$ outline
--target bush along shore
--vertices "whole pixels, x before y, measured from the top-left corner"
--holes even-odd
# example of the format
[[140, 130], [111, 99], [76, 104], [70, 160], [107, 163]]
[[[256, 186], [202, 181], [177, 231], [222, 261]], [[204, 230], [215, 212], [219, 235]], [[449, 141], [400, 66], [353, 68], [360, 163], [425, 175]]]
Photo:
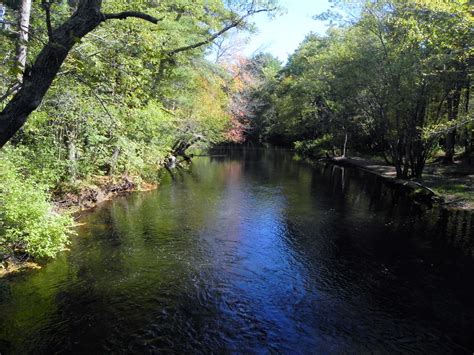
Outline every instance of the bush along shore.
[[157, 184], [142, 183], [138, 185], [132, 178], [125, 176], [120, 178], [104, 177], [97, 177], [91, 182], [77, 184], [74, 189], [51, 196], [45, 187], [27, 179], [20, 182], [18, 172], [10, 167], [8, 177], [2, 168], [1, 178], [4, 183], [1, 192], [3, 209], [1, 215], [2, 230], [0, 258], [0, 277], [20, 270], [40, 268], [40, 265], [56, 255], [57, 253], [66, 249], [70, 239], [74, 234], [74, 227], [77, 219], [82, 211], [90, 209], [118, 194], [139, 190], [155, 188]]
[[172, 169], [186, 169], [191, 157], [177, 158], [171, 154], [163, 163], [157, 166], [156, 177], [152, 180], [145, 180], [140, 176], [132, 176], [125, 174], [118, 176], [91, 176], [88, 180], [78, 181], [73, 184], [58, 185], [55, 190], [50, 190], [47, 185], [39, 183], [37, 178], [26, 175], [12, 164], [4, 154], [0, 162], [0, 178], [2, 182], [0, 189], [0, 201], [2, 208], [0, 215], [0, 277], [21, 271], [39, 268], [50, 259], [55, 257], [57, 253], [67, 249], [71, 237], [75, 235], [76, 222], [83, 211], [89, 210], [117, 195], [137, 191], [146, 191], [158, 188], [161, 173], [173, 173]]

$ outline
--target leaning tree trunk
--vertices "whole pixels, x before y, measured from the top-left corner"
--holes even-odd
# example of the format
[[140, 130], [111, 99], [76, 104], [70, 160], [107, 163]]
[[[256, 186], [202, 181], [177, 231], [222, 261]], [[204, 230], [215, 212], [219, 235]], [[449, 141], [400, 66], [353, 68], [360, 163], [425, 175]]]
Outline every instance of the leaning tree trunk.
[[20, 90], [15, 94], [0, 114], [0, 148], [4, 146], [25, 123], [30, 113], [34, 111], [40, 104], [51, 85], [66, 57], [75, 44], [104, 21], [111, 19], [125, 19], [131, 17], [139, 18], [156, 24], [159, 20], [149, 15], [133, 11], [110, 14], [101, 13], [102, 0], [79, 0], [76, 12], [59, 27], [49, 33], [49, 41], [43, 48], [38, 55], [30, 70], [26, 69], [23, 78], [23, 83]]
[[53, 38], [46, 44], [38, 55], [31, 69], [25, 72], [23, 78], [23, 84], [21, 88], [15, 95], [0, 114], [0, 148], [7, 143], [12, 137], [25, 123], [29, 114], [39, 106], [69, 52], [77, 41], [98, 26], [103, 21], [103, 16], [100, 11], [101, 0], [86, 0], [81, 2], [79, 7], [75, 14], [55, 30], [53, 32]]

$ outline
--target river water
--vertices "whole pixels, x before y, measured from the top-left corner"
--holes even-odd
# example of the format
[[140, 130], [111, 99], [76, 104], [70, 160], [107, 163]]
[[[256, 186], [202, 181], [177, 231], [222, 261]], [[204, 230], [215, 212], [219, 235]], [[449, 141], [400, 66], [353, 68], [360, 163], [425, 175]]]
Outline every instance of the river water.
[[0, 353], [83, 353], [262, 353], [335, 353], [343, 352], [462, 353], [471, 354], [474, 350], [474, 218], [468, 213], [448, 213], [410, 203], [403, 195], [387, 187], [378, 179], [363, 172], [326, 165], [312, 165], [294, 160], [289, 152], [267, 149], [242, 149], [217, 152], [212, 156], [196, 158], [189, 173], [177, 174], [175, 181], [162, 184], [158, 190], [119, 197], [84, 215], [69, 250], [41, 269], [0, 281]]

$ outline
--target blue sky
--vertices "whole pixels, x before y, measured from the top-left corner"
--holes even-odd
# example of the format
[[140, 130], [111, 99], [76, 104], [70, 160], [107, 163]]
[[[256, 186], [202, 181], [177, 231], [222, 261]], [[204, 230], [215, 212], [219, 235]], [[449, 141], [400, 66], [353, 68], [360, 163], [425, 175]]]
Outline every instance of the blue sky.
[[269, 52], [278, 57], [281, 61], [285, 62], [288, 56], [296, 49], [298, 45], [305, 37], [311, 31], [324, 34], [326, 27], [322, 22], [314, 20], [311, 17], [328, 9], [330, 5], [327, 0], [280, 0], [279, 3], [286, 8], [286, 13], [273, 19], [269, 19], [266, 14], [256, 14], [253, 19], [258, 29], [257, 33], [252, 35], [245, 51], [246, 55], [251, 55], [257, 51]]

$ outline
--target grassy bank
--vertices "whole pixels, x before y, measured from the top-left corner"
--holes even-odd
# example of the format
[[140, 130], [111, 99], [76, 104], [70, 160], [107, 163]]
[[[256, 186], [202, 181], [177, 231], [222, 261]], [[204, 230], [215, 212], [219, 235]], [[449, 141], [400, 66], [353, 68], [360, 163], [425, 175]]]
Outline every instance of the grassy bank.
[[468, 164], [464, 161], [458, 159], [454, 164], [448, 165], [444, 165], [440, 163], [435, 163], [429, 164], [426, 168], [422, 179], [402, 180], [396, 178], [396, 172], [394, 167], [383, 163], [381, 160], [372, 160], [365, 157], [337, 157], [335, 158], [324, 158], [323, 160], [339, 165], [358, 168], [377, 175], [396, 185], [413, 190], [415, 194], [428, 197], [434, 202], [436, 202], [447, 208], [467, 210], [474, 210], [474, 166]]

